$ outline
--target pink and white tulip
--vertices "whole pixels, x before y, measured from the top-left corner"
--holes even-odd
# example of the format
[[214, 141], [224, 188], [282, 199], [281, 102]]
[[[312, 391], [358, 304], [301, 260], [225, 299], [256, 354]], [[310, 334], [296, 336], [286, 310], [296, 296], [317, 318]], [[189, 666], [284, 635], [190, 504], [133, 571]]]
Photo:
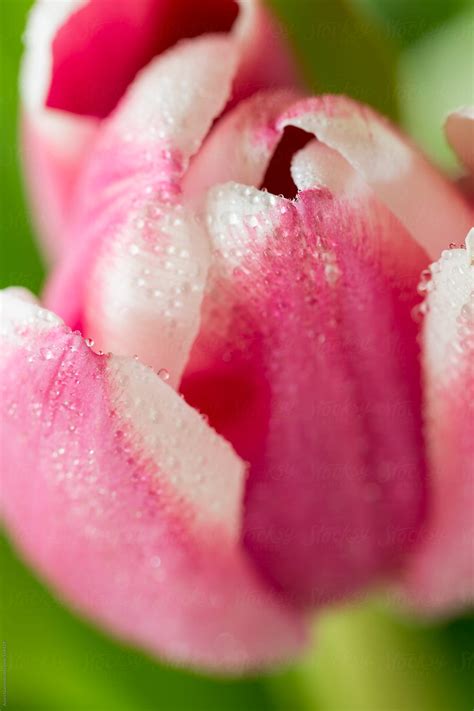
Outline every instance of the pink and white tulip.
[[[175, 662], [208, 669], [243, 671], [288, 659], [304, 645], [308, 611], [386, 582], [403, 586], [403, 595], [422, 610], [448, 612], [472, 600], [472, 368], [472, 237], [461, 247], [443, 252], [449, 242], [462, 243], [472, 224], [472, 210], [459, 192], [391, 125], [371, 110], [343, 97], [301, 98], [297, 89], [267, 88], [292, 80], [291, 62], [277, 52], [276, 35], [256, 2], [235, 4], [204, 3], [203, 24], [186, 30], [188, 39], [152, 32], [179, 3], [148, 2], [139, 7], [129, 2], [111, 4], [39, 2], [31, 27], [24, 79], [27, 156], [32, 189], [43, 206], [43, 222], [59, 261], [47, 285], [43, 308], [21, 289], [2, 294], [2, 514], [23, 553], [69, 602], [117, 634]], [[467, 168], [472, 168], [467, 145], [471, 115], [464, 110], [447, 121], [448, 138]], [[124, 31], [131, 55], [110, 62]], [[418, 287], [422, 271], [426, 316], [421, 326]], [[279, 63], [261, 62], [260, 47], [270, 46]], [[28, 85], [44, 87], [32, 99]], [[69, 133], [53, 130], [58, 120]]]

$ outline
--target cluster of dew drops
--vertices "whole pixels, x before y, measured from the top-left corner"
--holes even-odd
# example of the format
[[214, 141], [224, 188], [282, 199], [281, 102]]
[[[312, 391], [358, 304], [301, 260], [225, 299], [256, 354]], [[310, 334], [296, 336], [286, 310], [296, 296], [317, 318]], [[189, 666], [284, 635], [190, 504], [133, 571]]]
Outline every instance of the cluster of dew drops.
[[[157, 371], [158, 378], [167, 383], [170, 379], [170, 372], [166, 368], [162, 368]], [[94, 339], [90, 338], [85, 338], [84, 341], [85, 345], [91, 349], [93, 349], [95, 344]], [[106, 355], [110, 358], [111, 353], [105, 354], [103, 350], [99, 350], [95, 353], [100, 356]], [[139, 359], [138, 355], [134, 355], [133, 357], [135, 361], [138, 361]]]
[[[430, 293], [434, 287], [433, 276], [441, 270], [440, 262], [435, 262], [421, 272], [419, 282], [417, 286], [417, 293], [424, 299], [414, 306], [411, 312], [412, 317], [416, 323], [422, 323], [429, 310], [429, 302], [428, 298]], [[444, 251], [442, 255], [442, 259], [447, 259], [451, 257], [455, 250], [466, 249], [465, 245], [452, 242], [449, 245], [449, 249]], [[462, 310], [461, 316], [463, 319], [472, 316], [469, 305], [465, 305]]]

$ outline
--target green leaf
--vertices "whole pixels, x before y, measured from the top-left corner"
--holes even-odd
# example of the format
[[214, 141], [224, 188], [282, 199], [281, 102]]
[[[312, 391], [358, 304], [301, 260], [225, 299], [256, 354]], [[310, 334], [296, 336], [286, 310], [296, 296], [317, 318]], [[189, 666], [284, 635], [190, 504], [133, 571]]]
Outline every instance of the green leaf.
[[1, 208], [0, 212], [1, 228], [1, 256], [0, 289], [13, 284], [23, 285], [37, 292], [42, 282], [44, 274], [42, 263], [35, 245], [25, 203], [20, 172], [16, 131], [18, 120], [18, 69], [22, 49], [21, 40], [27, 12], [31, 3], [26, 0], [1, 0], [0, 5], [0, 132], [2, 137], [1, 168]]
[[414, 138], [418, 145], [425, 149], [437, 162], [447, 169], [454, 169], [458, 164], [444, 137], [443, 124], [447, 114], [458, 106], [474, 104], [473, 60], [474, 56], [474, 6], [467, 10], [408, 48], [401, 56], [399, 75], [399, 88], [402, 118], [405, 127]]
[[356, 0], [356, 3], [370, 12], [384, 23], [388, 32], [395, 42], [405, 46], [417, 40], [446, 22], [454, 16], [472, 6], [472, 0]]
[[396, 118], [398, 114], [396, 83], [396, 70], [397, 54], [382, 26], [370, 21], [367, 15], [346, 0], [270, 0], [270, 4], [280, 18], [297, 55], [300, 59], [312, 90], [321, 93], [342, 93], [369, 104], [388, 116]]

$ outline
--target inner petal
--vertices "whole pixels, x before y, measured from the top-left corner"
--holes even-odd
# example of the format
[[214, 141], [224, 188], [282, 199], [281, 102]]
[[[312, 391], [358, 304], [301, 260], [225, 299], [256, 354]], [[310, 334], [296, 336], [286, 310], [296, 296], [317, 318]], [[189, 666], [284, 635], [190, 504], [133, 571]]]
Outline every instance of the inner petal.
[[301, 606], [329, 603], [359, 591], [379, 576], [395, 573], [417, 536], [425, 514], [426, 498], [420, 417], [417, 328], [410, 314], [416, 298], [416, 283], [427, 258], [402, 227], [368, 189], [355, 198], [336, 197], [327, 190], [305, 190], [293, 202], [243, 185], [226, 184], [211, 191], [207, 206], [208, 223], [214, 249], [200, 329], [180, 390], [188, 402], [208, 416], [211, 424], [250, 465], [246, 488], [243, 541], [247, 551], [274, 588]]
[[232, 28], [239, 11], [236, 0], [200, 0], [198, 12], [194, 0], [90, 0], [86, 5], [73, 14], [58, 32], [53, 43], [53, 62], [52, 79], [46, 103], [48, 107], [88, 116], [103, 118], [111, 112], [137, 72], [153, 58], [183, 38], [189, 38], [212, 32], [227, 32]]

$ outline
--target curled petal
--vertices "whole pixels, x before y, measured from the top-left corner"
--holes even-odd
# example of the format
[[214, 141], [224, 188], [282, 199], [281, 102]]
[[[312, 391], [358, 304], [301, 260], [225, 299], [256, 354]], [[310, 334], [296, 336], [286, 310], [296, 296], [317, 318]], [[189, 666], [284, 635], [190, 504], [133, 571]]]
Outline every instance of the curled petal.
[[410, 563], [406, 579], [410, 596], [420, 608], [433, 612], [451, 612], [471, 604], [474, 596], [474, 408], [474, 229], [466, 239], [466, 249], [456, 248], [444, 251], [438, 261], [431, 266], [431, 280], [424, 285], [428, 291], [425, 305], [426, 311], [423, 333], [423, 357], [425, 388], [425, 414], [428, 455], [432, 473], [432, 505], [424, 536]]
[[203, 37], [182, 44], [154, 60], [137, 78], [115, 112], [103, 125], [101, 135], [80, 184], [71, 228], [76, 244], [50, 285], [46, 303], [73, 327], [78, 327], [95, 340], [99, 348], [123, 355], [136, 355], [156, 369], [168, 369], [173, 385], [178, 383], [199, 325], [200, 308], [209, 260], [207, 236], [195, 217], [182, 206], [181, 181], [193, 153], [198, 149], [212, 122], [225, 105], [238, 57], [230, 40], [224, 37]]
[[[100, 0], [38, 0], [31, 13], [26, 36], [27, 51], [24, 64], [22, 84], [26, 101], [75, 114], [103, 118], [110, 114], [137, 73], [153, 59], [183, 39], [214, 33], [228, 34], [235, 40], [240, 58], [236, 89], [240, 99], [261, 88], [292, 83], [296, 75], [295, 68], [276, 23], [258, 0], [201, 0], [198, 13], [192, 0], [119, 0], [113, 4]], [[261, 52], [266, 51], [266, 62], [261, 61]]]
[[[100, 121], [111, 113], [140, 69], [182, 39], [210, 33], [226, 34], [231, 40], [240, 59], [236, 68], [235, 101], [263, 87], [295, 82], [296, 72], [285, 44], [275, 22], [256, 0], [201, 0], [198, 13], [192, 0], [118, 0], [114, 2], [99, 0], [37, 0], [30, 14], [26, 35], [26, 48], [22, 70], [22, 95], [25, 112], [24, 130], [25, 158], [29, 187], [42, 235], [51, 256], [56, 257], [67, 249], [69, 243], [65, 229], [77, 179]], [[262, 51], [268, 61], [260, 62]]]
[[349, 196], [362, 190], [366, 191], [366, 185], [361, 177], [338, 152], [317, 141], [311, 141], [307, 146], [295, 154], [291, 162], [291, 174], [297, 188], [302, 191], [317, 188], [328, 188], [332, 194]]
[[[344, 162], [355, 170], [355, 182], [366, 183], [408, 230], [424, 250], [435, 258], [443, 247], [446, 233], [460, 240], [472, 224], [472, 212], [458, 191], [431, 166], [425, 158], [384, 119], [370, 109], [342, 96], [325, 96], [295, 101], [295, 93], [267, 92], [249, 99], [218, 123], [187, 178], [186, 186], [191, 195], [196, 192], [193, 186], [231, 180], [261, 186], [276, 148], [285, 131], [298, 129], [316, 137], [319, 143], [313, 142], [306, 165], [312, 173], [302, 185], [336, 187], [332, 180], [338, 181], [337, 173]], [[231, 161], [218, 161], [218, 155], [231, 155]], [[303, 170], [304, 153], [299, 162]], [[335, 154], [339, 154], [342, 160], [336, 161]]]
[[445, 125], [445, 130], [448, 141], [459, 158], [470, 172], [474, 174], [474, 107], [464, 107], [450, 114], [447, 119]]
[[389, 207], [422, 247], [432, 256], [436, 256], [444, 246], [446, 233], [452, 235], [454, 239], [462, 239], [472, 222], [472, 212], [458, 193], [428, 162], [420, 153], [398, 134], [396, 130], [372, 110], [344, 97], [324, 96], [303, 101], [289, 110], [279, 121], [281, 129], [289, 125], [298, 127], [315, 135], [319, 140], [340, 153], [361, 175], [382, 201]]
[[275, 587], [298, 604], [328, 602], [358, 590], [378, 575], [395, 570], [415, 538], [424, 515], [425, 488], [419, 407], [416, 328], [410, 314], [420, 270], [427, 258], [401, 225], [367, 188], [357, 196], [336, 197], [325, 190], [305, 190], [295, 202], [248, 187], [230, 183], [211, 190], [207, 207], [208, 223], [215, 254], [203, 305], [202, 324], [182, 386], [186, 399], [208, 414], [212, 423], [251, 465], [246, 491], [244, 538], [248, 550]]
[[[281, 132], [275, 128], [276, 121], [286, 109], [294, 104], [299, 97], [299, 93], [293, 89], [281, 89], [277, 91], [261, 92], [242, 102], [218, 121], [203, 147], [196, 156], [183, 184], [184, 193], [188, 199], [199, 198], [207, 190], [218, 183], [233, 181], [257, 186], [262, 183], [270, 160], [281, 138]], [[222, 156], [226, 156], [226, 161], [222, 160]]]
[[2, 509], [6, 524], [20, 548], [67, 600], [116, 634], [173, 661], [210, 669], [239, 671], [283, 659], [297, 649], [303, 640], [303, 623], [296, 613], [282, 606], [263, 585], [238, 546], [244, 465], [228, 444], [160, 378], [136, 360], [96, 355], [79, 336], [69, 331], [57, 317], [16, 293], [2, 294], [3, 344], [0, 365], [2, 380]]

